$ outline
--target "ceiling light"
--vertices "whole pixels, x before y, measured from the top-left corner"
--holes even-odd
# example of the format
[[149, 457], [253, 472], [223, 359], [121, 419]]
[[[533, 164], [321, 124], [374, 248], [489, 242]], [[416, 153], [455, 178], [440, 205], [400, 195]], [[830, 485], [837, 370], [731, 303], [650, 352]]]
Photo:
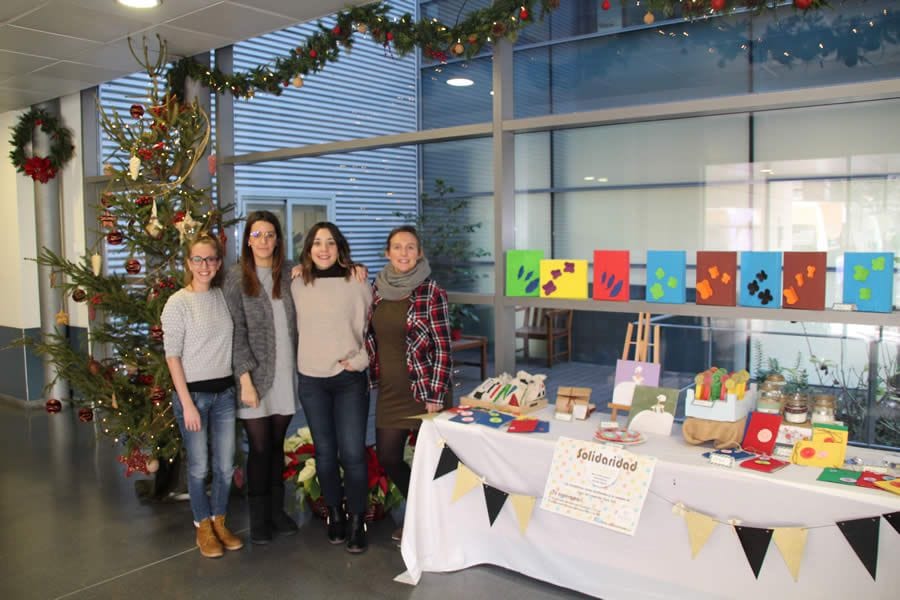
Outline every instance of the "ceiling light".
[[473, 80], [466, 78], [452, 78], [447, 80], [447, 84], [454, 87], [466, 87], [470, 86], [474, 84]]
[[162, 4], [162, 0], [115, 0], [117, 3], [130, 8], [139, 8], [143, 9], [150, 8], [154, 8]]

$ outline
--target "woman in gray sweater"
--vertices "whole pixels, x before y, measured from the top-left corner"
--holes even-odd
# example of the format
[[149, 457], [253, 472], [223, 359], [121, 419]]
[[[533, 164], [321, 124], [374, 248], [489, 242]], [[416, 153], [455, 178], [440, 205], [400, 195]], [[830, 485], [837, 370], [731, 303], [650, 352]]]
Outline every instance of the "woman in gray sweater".
[[242, 420], [248, 437], [247, 477], [250, 513], [251, 541], [256, 544], [269, 543], [273, 531], [287, 535], [297, 533], [297, 525], [284, 510], [283, 449], [285, 434], [298, 407], [295, 378], [297, 335], [295, 306], [290, 292], [290, 266], [286, 260], [281, 226], [277, 217], [269, 211], [257, 211], [248, 215], [244, 231], [240, 261], [229, 271], [224, 288], [225, 296], [234, 325], [233, 367], [238, 386], [239, 407], [237, 416]]

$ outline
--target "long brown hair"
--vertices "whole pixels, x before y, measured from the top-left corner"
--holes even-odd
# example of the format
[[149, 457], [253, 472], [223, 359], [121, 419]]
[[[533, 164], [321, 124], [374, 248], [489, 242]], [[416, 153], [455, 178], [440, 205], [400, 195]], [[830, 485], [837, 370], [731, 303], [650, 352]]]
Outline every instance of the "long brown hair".
[[302, 276], [304, 282], [307, 286], [316, 279], [316, 268], [311, 258], [311, 252], [316, 234], [321, 228], [329, 231], [336, 243], [338, 254], [336, 264], [346, 270], [344, 278], [349, 280], [351, 273], [351, 268], [353, 264], [349, 244], [345, 237], [336, 225], [328, 221], [316, 223], [310, 228], [305, 237], [301, 257], [303, 269]]
[[276, 215], [269, 211], [262, 210], [250, 213], [247, 217], [243, 233], [241, 254], [242, 290], [245, 295], [255, 297], [260, 294], [261, 284], [257, 276], [255, 260], [249, 241], [252, 228], [255, 223], [262, 221], [272, 225], [276, 234], [275, 243], [272, 259], [272, 274], [273, 282], [272, 297], [278, 300], [281, 296], [281, 273], [285, 258], [285, 255], [281, 225]]
[[207, 233], [201, 233], [197, 237], [193, 238], [185, 248], [184, 257], [185, 268], [184, 271], [184, 286], [189, 287], [193, 279], [193, 274], [190, 268], [190, 263], [191, 251], [194, 246], [202, 244], [212, 247], [215, 251], [216, 255], [219, 259], [219, 266], [217, 271], [210, 283], [210, 288], [218, 287], [221, 285], [223, 277], [223, 249], [220, 241], [215, 237]]

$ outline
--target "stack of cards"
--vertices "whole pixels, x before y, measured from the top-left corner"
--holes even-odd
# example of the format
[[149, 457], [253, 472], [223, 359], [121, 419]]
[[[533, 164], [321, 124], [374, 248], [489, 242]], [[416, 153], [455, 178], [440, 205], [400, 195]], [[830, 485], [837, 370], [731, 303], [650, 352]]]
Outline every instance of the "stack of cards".
[[549, 432], [550, 422], [532, 418], [520, 418], [512, 421], [510, 423], [507, 431], [511, 433], [545, 433]]

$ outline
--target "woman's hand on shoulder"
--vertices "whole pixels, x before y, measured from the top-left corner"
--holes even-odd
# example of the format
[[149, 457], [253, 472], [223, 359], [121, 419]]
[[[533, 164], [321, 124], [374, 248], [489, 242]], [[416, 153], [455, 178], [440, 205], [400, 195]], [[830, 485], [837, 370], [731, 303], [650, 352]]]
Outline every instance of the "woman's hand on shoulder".
[[291, 270], [291, 278], [292, 280], [302, 276], [304, 270], [302, 264], [296, 264]]
[[357, 263], [352, 265], [351, 269], [353, 277], [359, 282], [366, 282], [368, 278], [368, 269], [365, 265], [360, 263]]

